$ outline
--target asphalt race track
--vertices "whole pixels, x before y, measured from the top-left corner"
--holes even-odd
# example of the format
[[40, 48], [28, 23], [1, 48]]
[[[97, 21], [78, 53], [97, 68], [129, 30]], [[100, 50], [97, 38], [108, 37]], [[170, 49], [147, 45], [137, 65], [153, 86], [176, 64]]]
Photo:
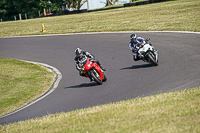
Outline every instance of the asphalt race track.
[[[151, 95], [195, 87], [200, 87], [200, 33], [193, 34], [188, 32], [186, 33], [162, 32], [136, 32], [138, 36], [141, 36], [145, 38], [149, 37], [151, 42], [158, 51], [159, 55], [159, 65], [156, 67], [142, 61], [133, 62], [132, 53], [128, 46], [131, 32], [121, 32], [119, 33], [106, 33], [84, 34], [61, 35], [51, 36], [13, 37], [15, 38], [0, 38], [0, 58], [10, 58], [38, 62], [48, 64], [58, 69], [62, 74], [62, 78], [56, 90], [41, 100], [30, 106], [16, 113], [0, 118], [0, 125], [16, 122], [59, 112], [67, 112], [73, 110], [89, 107], [102, 104]], [[80, 77], [74, 65], [74, 50], [79, 47], [95, 55], [95, 56], [107, 70], [106, 75], [108, 79], [103, 85], [98, 85], [94, 82], [90, 82], [89, 78]]]

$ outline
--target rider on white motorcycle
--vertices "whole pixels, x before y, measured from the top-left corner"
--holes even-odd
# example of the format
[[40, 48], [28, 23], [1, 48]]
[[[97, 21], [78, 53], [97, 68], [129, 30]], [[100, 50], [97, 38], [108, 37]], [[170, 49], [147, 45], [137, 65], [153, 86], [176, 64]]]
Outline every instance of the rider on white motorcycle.
[[91, 59], [92, 62], [96, 62], [101, 68], [102, 70], [106, 71], [105, 68], [103, 68], [99, 61], [95, 59], [95, 56], [88, 52], [84, 51], [81, 50], [83, 49], [77, 48], [75, 51], [75, 53], [76, 57], [74, 59], [76, 67], [76, 68], [79, 72], [80, 76], [86, 76], [83, 72], [82, 70], [81, 72], [81, 69], [79, 65], [79, 63], [82, 59], [87, 57]]
[[138, 52], [140, 49], [141, 48], [150, 40], [149, 38], [145, 39], [141, 37], [137, 37], [137, 35], [135, 34], [131, 34], [130, 39], [131, 40], [129, 44], [129, 47], [132, 51], [133, 55], [133, 59], [136, 61], [140, 60], [141, 58], [138, 53]]

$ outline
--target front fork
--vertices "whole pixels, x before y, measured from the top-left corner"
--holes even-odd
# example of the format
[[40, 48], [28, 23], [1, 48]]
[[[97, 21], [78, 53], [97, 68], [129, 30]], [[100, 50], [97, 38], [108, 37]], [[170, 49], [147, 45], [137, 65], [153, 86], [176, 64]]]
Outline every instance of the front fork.
[[91, 78], [91, 71], [93, 70], [91, 70], [86, 73], [87, 77], [89, 77], [90, 80], [93, 81], [95, 80]]
[[153, 52], [155, 56], [157, 63], [158, 61], [158, 51], [154, 49], [153, 48]]
[[[90, 69], [89, 73], [88, 71], [87, 74], [91, 81], [94, 81], [93, 77], [92, 79], [91, 76], [92, 78], [91, 73], [93, 73], [94, 71], [95, 75], [96, 76], [101, 79], [99, 73], [98, 74], [97, 70], [93, 69]], [[97, 75], [98, 75], [99, 76], [97, 76]]]

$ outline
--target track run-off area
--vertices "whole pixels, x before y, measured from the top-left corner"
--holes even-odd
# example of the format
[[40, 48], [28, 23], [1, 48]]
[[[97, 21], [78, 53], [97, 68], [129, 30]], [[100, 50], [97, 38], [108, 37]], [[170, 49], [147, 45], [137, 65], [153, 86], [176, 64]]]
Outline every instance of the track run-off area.
[[[190, 88], [199, 87], [200, 83], [200, 32], [178, 32], [174, 31], [158, 32], [139, 31], [135, 32], [118, 32], [96, 33], [65, 34], [59, 35], [28, 36], [22, 37], [10, 37], [0, 38], [0, 58], [10, 58], [29, 61], [38, 62], [52, 66], [58, 70], [62, 76], [59, 78], [59, 82], [51, 93], [41, 98], [32, 104], [20, 110], [0, 118], [0, 125], [16, 122], [60, 112], [68, 112], [73, 110], [80, 109], [103, 104], [141, 97]], [[75, 55], [74, 50], [78, 47], [95, 55], [95, 56], [106, 69], [106, 75], [108, 80], [101, 85], [94, 82], [90, 82], [89, 78], [81, 77], [75, 67], [74, 60]], [[128, 46], [130, 40], [129, 38], [131, 33], [135, 33], [139, 36], [152, 39], [150, 41], [158, 51], [159, 57], [159, 65], [156, 67], [150, 64], [140, 61], [135, 62], [132, 57], [132, 53]]]

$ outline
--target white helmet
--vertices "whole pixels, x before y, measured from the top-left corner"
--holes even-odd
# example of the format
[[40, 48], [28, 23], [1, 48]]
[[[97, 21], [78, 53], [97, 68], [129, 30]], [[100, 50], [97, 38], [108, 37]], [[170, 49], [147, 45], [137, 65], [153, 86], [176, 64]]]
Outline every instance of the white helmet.
[[82, 49], [78, 48], [75, 50], [75, 55], [78, 57], [82, 57], [83, 53]]

